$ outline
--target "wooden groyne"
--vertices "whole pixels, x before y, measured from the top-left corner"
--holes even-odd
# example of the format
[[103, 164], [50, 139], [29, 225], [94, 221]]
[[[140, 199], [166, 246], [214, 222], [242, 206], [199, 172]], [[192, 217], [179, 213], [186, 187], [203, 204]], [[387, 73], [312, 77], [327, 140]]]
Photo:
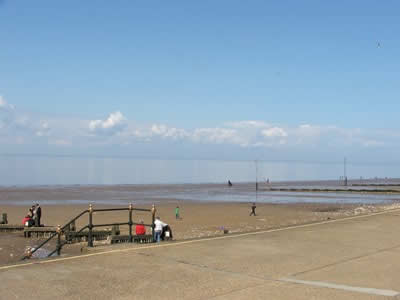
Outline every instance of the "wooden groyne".
[[396, 186], [400, 188], [400, 183], [394, 184], [381, 184], [376, 183], [372, 184], [351, 184], [351, 186], [369, 187], [391, 187]]
[[48, 237], [55, 233], [57, 228], [52, 226], [45, 226], [41, 227], [24, 227], [23, 232], [24, 230], [24, 237], [29, 238], [35, 236], [37, 237], [35, 238], [44, 237]]
[[[65, 232], [65, 240], [67, 243], [86, 242], [88, 241], [89, 236], [89, 232], [87, 229], [86, 231], [78, 232], [72, 232], [74, 231], [69, 232]], [[112, 230], [93, 230], [91, 234], [94, 241], [107, 240], [108, 237], [112, 235]]]
[[6, 224], [0, 224], [0, 232], [19, 232], [24, 230], [24, 225]]
[[263, 191], [267, 191], [288, 192], [311, 192], [309, 193], [318, 192], [341, 192], [362, 193], [400, 193], [400, 189], [350, 189], [352, 188], [347, 189], [343, 188], [344, 189], [324, 189], [312, 188], [314, 189], [306, 188], [271, 188], [269, 189], [263, 189]]
[[[153, 238], [152, 234], [148, 234], [146, 235], [134, 235], [132, 241], [132, 242], [137, 243], [151, 243], [153, 242]], [[117, 236], [112, 236], [111, 240], [111, 244], [120, 243], [127, 243], [131, 242], [131, 237], [128, 235], [115, 235]]]

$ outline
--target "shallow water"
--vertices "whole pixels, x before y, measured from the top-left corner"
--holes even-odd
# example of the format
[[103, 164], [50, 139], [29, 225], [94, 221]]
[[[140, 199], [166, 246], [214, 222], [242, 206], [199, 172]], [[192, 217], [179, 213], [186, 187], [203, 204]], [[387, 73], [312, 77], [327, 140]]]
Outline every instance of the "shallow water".
[[[39, 202], [43, 205], [68, 204], [74, 205], [91, 203], [95, 204], [116, 205], [128, 205], [129, 203], [140, 204], [147, 204], [174, 203], [181, 200], [205, 202], [248, 202], [271, 203], [345, 203], [353, 204], [358, 203], [370, 204], [379, 203], [387, 203], [400, 201], [400, 194], [377, 194], [334, 192], [297, 192], [269, 191], [264, 188], [257, 193], [252, 184], [248, 184], [236, 185], [232, 188], [221, 185], [192, 185], [139, 186], [118, 186], [78, 187], [73, 186], [59, 187], [47, 187], [42, 191], [40, 195], [47, 196], [47, 200], [30, 199], [30, 191], [22, 189], [15, 190], [16, 194], [20, 192], [21, 196], [19, 200], [13, 200], [3, 199], [0, 203], [28, 206], [35, 202]], [[310, 186], [295, 186], [298, 188], [310, 188]], [[47, 194], [54, 195], [53, 199], [48, 197]], [[67, 198], [74, 194], [75, 199]], [[320, 185], [312, 188], [322, 188]]]
[[179, 193], [162, 196], [159, 197], [172, 198], [183, 200], [215, 202], [223, 201], [232, 202], [248, 202], [271, 203], [347, 203], [351, 204], [358, 203], [370, 204], [379, 203], [389, 203], [397, 201], [400, 201], [400, 195], [381, 194], [377, 195], [365, 194], [343, 193], [338, 193], [294, 192], [273, 192], [269, 191], [253, 192], [234, 192], [217, 190], [213, 191], [200, 191], [191, 190], [190, 192], [184, 191]]

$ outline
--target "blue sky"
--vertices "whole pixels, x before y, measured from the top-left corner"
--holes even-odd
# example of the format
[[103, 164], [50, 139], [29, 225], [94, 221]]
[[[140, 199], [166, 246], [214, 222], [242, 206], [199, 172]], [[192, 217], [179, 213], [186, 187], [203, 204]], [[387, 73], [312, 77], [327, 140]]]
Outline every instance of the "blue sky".
[[311, 160], [337, 160], [345, 157], [367, 161], [397, 161], [399, 131], [398, 114], [400, 108], [399, 59], [400, 3], [396, 1], [113, 1], [21, 1], [2, 0], [0, 7], [0, 153], [35, 153], [89, 155], [130, 155], [145, 157]]

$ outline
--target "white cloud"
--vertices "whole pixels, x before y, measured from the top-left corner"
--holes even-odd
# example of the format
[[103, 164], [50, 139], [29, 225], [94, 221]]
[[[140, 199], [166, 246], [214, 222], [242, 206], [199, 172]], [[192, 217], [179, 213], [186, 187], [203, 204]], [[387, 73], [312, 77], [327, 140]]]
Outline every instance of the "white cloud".
[[167, 127], [165, 125], [161, 125], [153, 124], [151, 128], [151, 132], [157, 135], [161, 135], [165, 133], [167, 131]]
[[33, 125], [30, 121], [29, 117], [25, 114], [18, 113], [15, 109], [14, 106], [5, 101], [1, 95], [0, 98], [0, 128], [3, 132], [1, 133], [5, 134], [8, 133], [12, 135], [23, 133], [28, 130], [30, 134], [32, 134], [31, 130]]
[[271, 126], [267, 123], [263, 121], [249, 120], [245, 120], [247, 121], [229, 122], [225, 124], [229, 127], [241, 129], [250, 128], [266, 128]]
[[13, 124], [15, 120], [14, 111], [14, 107], [6, 102], [2, 96], [0, 94], [0, 130], [4, 130], [11, 126], [12, 122]]
[[[307, 138], [316, 137], [320, 136], [322, 132], [324, 129], [320, 127], [319, 126], [315, 126], [308, 124], [304, 124], [295, 129], [296, 133], [296, 135], [302, 138]], [[325, 129], [332, 128], [330, 127], [326, 128]]]
[[335, 153], [341, 149], [359, 150], [376, 148], [395, 149], [400, 146], [400, 135], [397, 130], [346, 128], [308, 124], [303, 124], [296, 126], [290, 126], [282, 124], [271, 124], [266, 121], [248, 120], [225, 123], [220, 127], [201, 127], [190, 130], [157, 123], [146, 125], [138, 125], [131, 121], [128, 121], [120, 111], [114, 112], [104, 119], [98, 119], [89, 121], [66, 119], [43, 119], [31, 114], [20, 112], [7, 102], [0, 95], [0, 137], [9, 144], [17, 145], [21, 143], [27, 145], [36, 143], [56, 146], [95, 147], [102, 145], [118, 144], [127, 147], [134, 145], [137, 141], [157, 144], [158, 141], [168, 141], [191, 144], [202, 144], [198, 147], [206, 147], [210, 145], [226, 145], [247, 148], [261, 148], [294, 151], [298, 149], [312, 149], [317, 152], [321, 149], [335, 149]]
[[48, 136], [50, 131], [50, 129], [49, 125], [47, 121], [41, 121], [38, 130], [36, 131], [36, 135], [40, 137], [44, 136]]
[[261, 133], [263, 136], [268, 138], [273, 137], [287, 137], [288, 135], [288, 134], [283, 128], [275, 127], [270, 127], [272, 128], [262, 130]]
[[200, 128], [195, 130], [190, 136], [193, 141], [197, 142], [223, 144], [221, 143], [238, 144], [242, 144], [247, 142], [238, 134], [237, 130], [233, 129], [225, 128]]
[[15, 109], [14, 106], [8, 103], [4, 100], [3, 96], [0, 95], [0, 109], [10, 110], [14, 110]]
[[156, 135], [160, 136], [164, 138], [170, 138], [174, 139], [183, 138], [187, 137], [188, 135], [185, 130], [176, 128], [174, 127], [169, 127], [165, 125], [161, 124], [153, 124], [151, 127], [151, 136]]
[[113, 135], [120, 131], [124, 128], [126, 124], [126, 120], [122, 113], [118, 111], [115, 112], [110, 114], [108, 118], [104, 120], [93, 120], [89, 122], [89, 129], [91, 132], [107, 134]]

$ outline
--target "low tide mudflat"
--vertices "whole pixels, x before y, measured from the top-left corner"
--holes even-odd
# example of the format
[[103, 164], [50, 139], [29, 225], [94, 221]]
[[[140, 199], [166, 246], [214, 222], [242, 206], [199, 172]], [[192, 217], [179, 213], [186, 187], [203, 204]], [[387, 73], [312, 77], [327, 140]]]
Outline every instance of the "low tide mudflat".
[[[366, 195], [348, 196], [344, 194], [305, 194], [273, 193], [266, 191], [255, 193], [253, 184], [235, 184], [231, 189], [225, 185], [205, 184], [201, 185], [129, 185], [107, 186], [64, 186], [32, 187], [0, 187], [0, 213], [7, 212], [9, 224], [20, 224], [31, 204], [38, 202], [42, 207], [42, 222], [46, 225], [62, 225], [87, 208], [90, 202], [95, 208], [126, 207], [131, 203], [137, 208], [151, 208], [152, 203], [156, 205], [158, 216], [171, 226], [176, 240], [222, 235], [225, 228], [231, 233], [245, 232], [282, 227], [350, 216], [389, 209], [397, 206], [396, 195]], [[34, 247], [42, 241], [36, 238], [26, 239], [21, 233], [0, 233], [0, 264], [4, 265], [18, 261], [22, 256], [27, 246]], [[112, 213], [95, 213], [94, 223], [128, 222], [128, 212], [114, 212]], [[63, 247], [64, 255], [80, 254], [86, 243], [79, 243]], [[151, 222], [150, 215], [142, 212], [134, 213], [134, 221], [142, 220], [146, 223]], [[257, 201], [257, 216], [249, 217], [251, 202]], [[180, 206], [181, 219], [176, 220], [175, 214], [175, 206]], [[77, 227], [86, 225], [88, 217], [78, 220]], [[120, 229], [126, 232], [127, 228]], [[49, 249], [55, 245], [49, 245]]]

